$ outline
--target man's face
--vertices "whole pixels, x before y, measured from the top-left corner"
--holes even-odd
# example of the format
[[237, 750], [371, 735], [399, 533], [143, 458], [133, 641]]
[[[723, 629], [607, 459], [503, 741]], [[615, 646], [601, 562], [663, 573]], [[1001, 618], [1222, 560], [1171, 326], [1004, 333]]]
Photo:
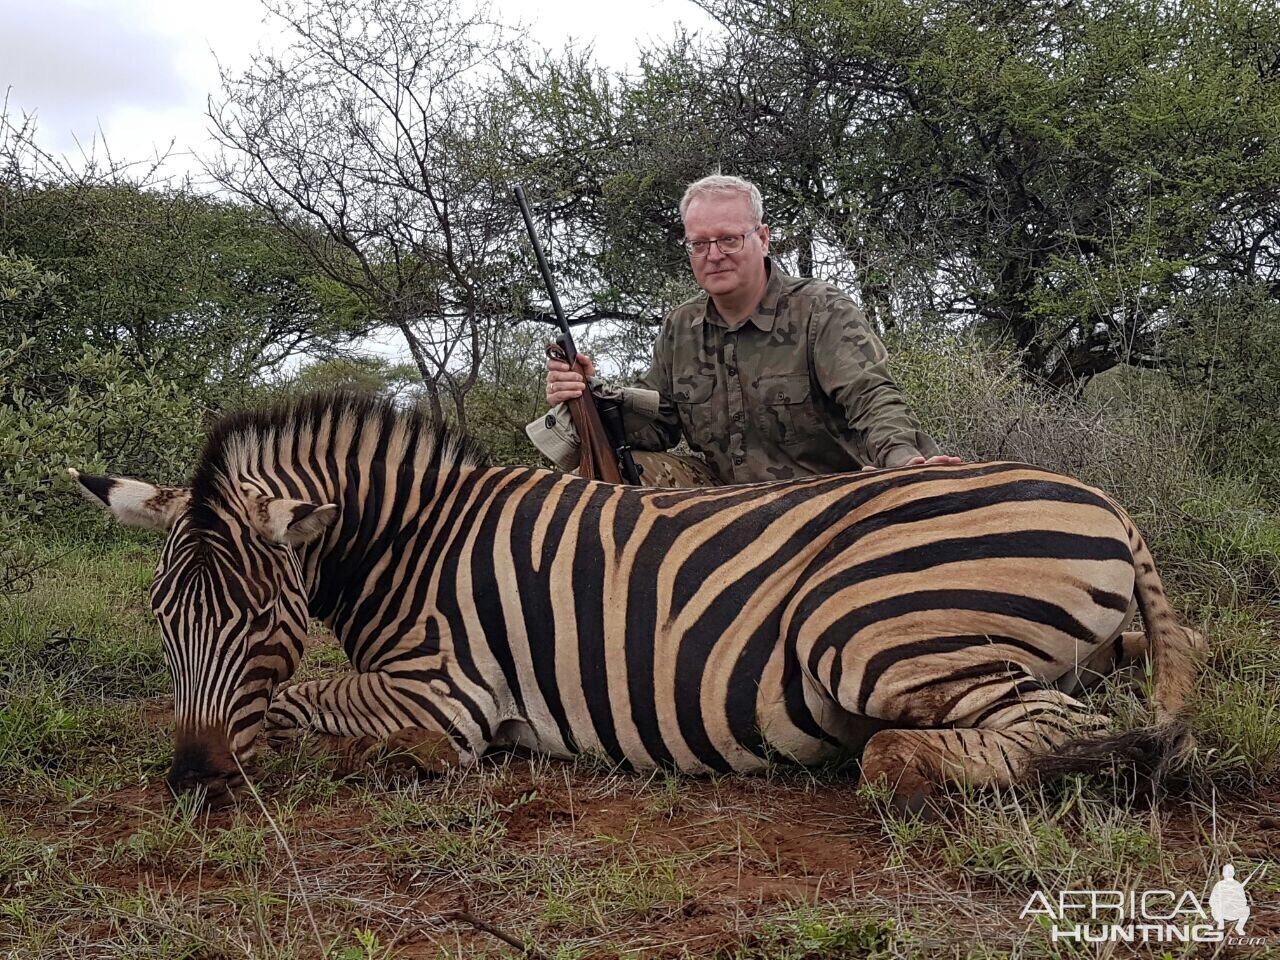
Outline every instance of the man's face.
[[704, 240], [739, 236], [750, 231], [741, 250], [733, 254], [724, 254], [717, 244], [712, 244], [706, 257], [690, 257], [691, 267], [699, 286], [712, 296], [731, 296], [738, 292], [755, 290], [764, 286], [766, 274], [764, 258], [768, 251], [768, 227], [756, 223], [752, 215], [749, 200], [744, 196], [711, 194], [698, 197], [689, 204], [684, 219], [686, 240]]

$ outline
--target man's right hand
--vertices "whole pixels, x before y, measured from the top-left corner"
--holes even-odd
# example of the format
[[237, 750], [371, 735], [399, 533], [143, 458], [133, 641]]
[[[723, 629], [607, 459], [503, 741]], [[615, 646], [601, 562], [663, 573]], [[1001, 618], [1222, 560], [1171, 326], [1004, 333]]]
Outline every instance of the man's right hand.
[[546, 389], [546, 397], [549, 404], [553, 405], [579, 398], [586, 388], [585, 379], [594, 376], [596, 372], [590, 357], [582, 352], [577, 354], [578, 369], [572, 369], [568, 363], [548, 358], [547, 364], [548, 374]]

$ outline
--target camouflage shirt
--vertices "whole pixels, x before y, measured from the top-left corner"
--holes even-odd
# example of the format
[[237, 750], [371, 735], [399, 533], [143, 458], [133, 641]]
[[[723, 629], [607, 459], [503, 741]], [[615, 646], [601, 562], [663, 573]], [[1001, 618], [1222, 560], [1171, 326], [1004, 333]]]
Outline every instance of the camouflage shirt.
[[889, 373], [884, 346], [849, 296], [825, 281], [790, 277], [770, 260], [768, 286], [757, 310], [734, 329], [727, 326], [706, 293], [681, 304], [664, 321], [655, 346], [652, 365], [636, 387], [622, 389], [628, 439], [639, 450], [667, 450], [683, 437], [693, 450], [701, 452], [721, 483], [751, 482], [856, 470], [865, 465], [897, 466], [916, 456], [937, 454], [937, 447], [921, 428]]

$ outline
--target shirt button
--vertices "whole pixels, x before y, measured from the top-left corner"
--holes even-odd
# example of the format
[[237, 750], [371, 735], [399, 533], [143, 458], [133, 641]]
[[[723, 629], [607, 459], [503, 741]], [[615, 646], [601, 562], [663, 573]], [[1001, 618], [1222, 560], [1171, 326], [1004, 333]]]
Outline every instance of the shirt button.
[[727, 374], [731, 377], [737, 377], [737, 372], [736, 367], [731, 366], [727, 368]]
[[742, 423], [744, 419], [744, 414], [740, 411], [733, 414], [733, 420], [737, 423]]
[[735, 465], [743, 465], [745, 462], [745, 456], [741, 454], [736, 454], [733, 459]]
[[545, 417], [544, 424], [547, 429], [553, 429], [556, 425], [556, 419], [554, 414], [549, 414]]

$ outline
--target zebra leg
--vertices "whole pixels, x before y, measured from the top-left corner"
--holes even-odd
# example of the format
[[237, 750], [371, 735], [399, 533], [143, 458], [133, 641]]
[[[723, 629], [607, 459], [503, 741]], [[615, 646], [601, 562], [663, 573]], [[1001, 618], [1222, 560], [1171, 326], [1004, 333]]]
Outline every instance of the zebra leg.
[[1074, 694], [1091, 688], [1113, 673], [1147, 659], [1150, 649], [1147, 635], [1141, 631], [1128, 631], [1117, 634], [1114, 639], [1101, 645], [1087, 658], [1059, 679], [1055, 684], [1063, 693]]
[[964, 680], [955, 674], [925, 682], [929, 690], [902, 691], [902, 716], [920, 721], [921, 701], [910, 703], [912, 691], [944, 709], [934, 709], [934, 729], [888, 729], [873, 735], [862, 756], [863, 782], [888, 781], [895, 805], [908, 812], [919, 812], [932, 794], [947, 784], [983, 786], [1007, 786], [1023, 780], [1034, 757], [1049, 753], [1078, 735], [1094, 733], [1106, 726], [1106, 718], [1090, 713], [1084, 705], [1054, 687], [1038, 680], [1017, 665], [991, 665], [984, 676], [972, 668]]
[[340, 773], [351, 773], [372, 763], [408, 764], [424, 772], [440, 772], [455, 765], [473, 760], [487, 747], [487, 736], [472, 723], [461, 705], [432, 685], [430, 699], [424, 698], [421, 685], [415, 684], [411, 695], [406, 684], [383, 672], [344, 674], [340, 676], [295, 684], [277, 691], [264, 721], [263, 730], [268, 742], [277, 748], [285, 741], [311, 732], [334, 738]]

